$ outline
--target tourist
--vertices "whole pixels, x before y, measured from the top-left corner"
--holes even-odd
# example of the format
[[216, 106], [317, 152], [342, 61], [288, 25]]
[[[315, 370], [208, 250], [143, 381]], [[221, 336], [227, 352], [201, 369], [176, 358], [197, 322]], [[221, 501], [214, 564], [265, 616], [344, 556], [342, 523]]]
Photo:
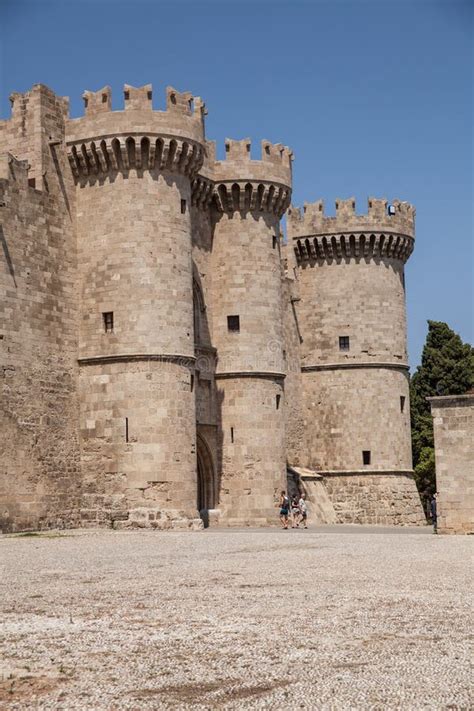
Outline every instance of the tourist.
[[300, 510], [298, 500], [298, 496], [296, 495], [292, 497], [291, 509], [292, 517], [292, 528], [298, 528], [300, 520]]
[[301, 495], [298, 503], [300, 512], [300, 523], [304, 523], [304, 528], [307, 529], [307, 505], [305, 500], [306, 496], [305, 493], [301, 493]]
[[280, 499], [280, 519], [282, 527], [284, 530], [288, 529], [289, 500], [289, 499], [284, 490], [282, 489]]
[[430, 505], [430, 511], [432, 524], [434, 529], [434, 533], [437, 533], [437, 493], [435, 493], [431, 500]]

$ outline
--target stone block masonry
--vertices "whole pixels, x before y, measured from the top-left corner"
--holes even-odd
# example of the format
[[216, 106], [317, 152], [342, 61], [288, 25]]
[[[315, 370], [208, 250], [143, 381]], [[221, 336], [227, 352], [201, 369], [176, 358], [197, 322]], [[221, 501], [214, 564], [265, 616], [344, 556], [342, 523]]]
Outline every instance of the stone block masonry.
[[429, 398], [433, 418], [435, 451], [438, 525], [438, 532], [452, 534], [474, 534], [474, 392], [463, 395], [444, 396]]
[[339, 521], [404, 524], [422, 522], [421, 510], [412, 479], [407, 378], [404, 265], [414, 242], [414, 209], [405, 202], [370, 199], [368, 215], [356, 215], [353, 200], [338, 201], [336, 218], [325, 217], [322, 201], [289, 211], [289, 244], [284, 246], [279, 222], [291, 204], [292, 150], [263, 140], [257, 158], [249, 140], [226, 140], [224, 160], [216, 160], [216, 147], [205, 135], [206, 108], [201, 98], [167, 87], [165, 110], [155, 111], [152, 86], [123, 86], [123, 110], [113, 112], [110, 87], [84, 92], [85, 116], [69, 119], [67, 100], [40, 84], [24, 94], [12, 94], [12, 117], [0, 123], [0, 375], [2, 384], [0, 418], [0, 530], [10, 531], [58, 526], [107, 526], [117, 528], [197, 528], [207, 525], [240, 526], [276, 524], [278, 492], [285, 487], [288, 463], [320, 471]]

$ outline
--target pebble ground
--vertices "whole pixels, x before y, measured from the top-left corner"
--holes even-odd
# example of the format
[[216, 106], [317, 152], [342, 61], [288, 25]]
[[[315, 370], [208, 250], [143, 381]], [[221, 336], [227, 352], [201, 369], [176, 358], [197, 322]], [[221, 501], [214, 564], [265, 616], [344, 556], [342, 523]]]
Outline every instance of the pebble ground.
[[208, 530], [201, 532], [145, 532], [82, 531], [0, 537], [1, 578], [0, 583], [0, 709], [137, 709], [473, 709], [474, 698], [469, 666], [473, 642], [471, 595], [473, 575], [472, 537], [436, 536], [426, 529], [363, 529], [352, 526], [302, 530]]

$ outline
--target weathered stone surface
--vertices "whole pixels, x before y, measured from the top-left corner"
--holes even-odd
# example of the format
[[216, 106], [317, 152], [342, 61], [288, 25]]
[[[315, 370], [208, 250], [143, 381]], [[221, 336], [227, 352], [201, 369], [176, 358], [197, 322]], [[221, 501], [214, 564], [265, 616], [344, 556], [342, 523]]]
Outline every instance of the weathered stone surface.
[[463, 534], [474, 533], [474, 392], [463, 395], [434, 397], [429, 399], [433, 416], [436, 470], [438, 529], [439, 533], [454, 533]]

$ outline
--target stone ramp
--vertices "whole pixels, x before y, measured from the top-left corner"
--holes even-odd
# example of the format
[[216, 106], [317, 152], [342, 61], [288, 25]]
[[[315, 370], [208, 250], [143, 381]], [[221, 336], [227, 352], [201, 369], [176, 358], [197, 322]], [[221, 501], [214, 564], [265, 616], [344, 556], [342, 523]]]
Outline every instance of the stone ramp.
[[306, 499], [308, 503], [308, 518], [311, 523], [316, 525], [331, 524], [337, 524], [337, 516], [332, 502], [330, 499], [322, 476], [312, 470], [300, 467], [289, 466], [287, 470], [288, 476], [288, 490], [291, 496], [298, 489], [302, 489], [306, 495]]

